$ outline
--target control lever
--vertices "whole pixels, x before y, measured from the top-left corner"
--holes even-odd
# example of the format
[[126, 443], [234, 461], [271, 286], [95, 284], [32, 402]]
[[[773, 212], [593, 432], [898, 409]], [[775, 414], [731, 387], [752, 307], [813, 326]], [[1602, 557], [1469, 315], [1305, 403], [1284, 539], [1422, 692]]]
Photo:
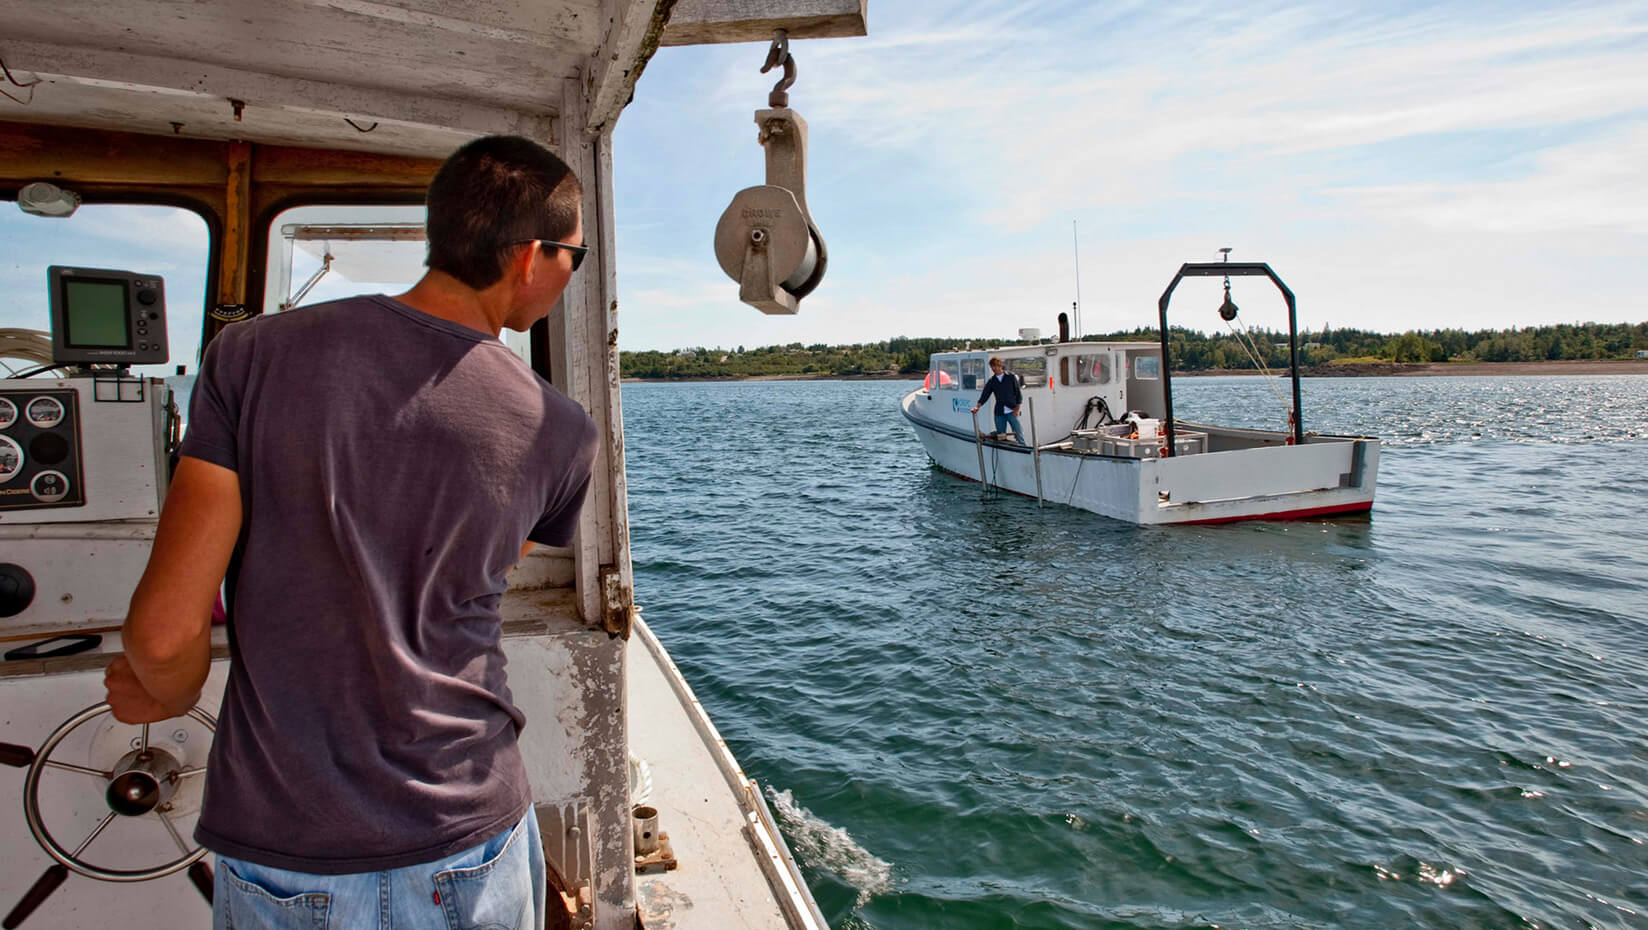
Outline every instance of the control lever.
[[68, 878], [69, 870], [65, 865], [53, 863], [40, 877], [17, 904], [0, 923], [4, 930], [15, 930]]
[[187, 872], [188, 877], [209, 904], [213, 901], [214, 885], [214, 877], [210, 866], [204, 861], [197, 861], [190, 866]]

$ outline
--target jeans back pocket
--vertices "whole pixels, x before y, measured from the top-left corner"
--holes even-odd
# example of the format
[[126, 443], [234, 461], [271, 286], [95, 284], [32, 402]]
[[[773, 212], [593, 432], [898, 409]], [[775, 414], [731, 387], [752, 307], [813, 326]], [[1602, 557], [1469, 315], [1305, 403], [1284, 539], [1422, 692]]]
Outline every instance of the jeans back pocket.
[[513, 830], [494, 838], [479, 854], [484, 861], [472, 867], [448, 869], [435, 873], [434, 881], [450, 930], [533, 930], [536, 909], [529, 849], [530, 835], [523, 822]]
[[225, 930], [327, 930], [331, 901], [329, 893], [313, 891], [292, 891], [272, 884], [268, 887], [252, 879], [256, 875], [244, 876], [237, 873], [234, 867], [220, 860], [219, 874], [215, 889], [214, 909], [221, 909]]

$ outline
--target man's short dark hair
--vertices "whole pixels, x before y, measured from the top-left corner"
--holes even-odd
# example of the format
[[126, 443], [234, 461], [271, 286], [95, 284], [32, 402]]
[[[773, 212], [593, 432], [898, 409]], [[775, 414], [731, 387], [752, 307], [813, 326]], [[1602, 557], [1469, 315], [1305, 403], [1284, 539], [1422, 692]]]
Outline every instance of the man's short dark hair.
[[578, 220], [583, 188], [569, 167], [558, 157], [534, 141], [519, 136], [487, 136], [463, 145], [444, 162], [429, 186], [427, 197], [428, 268], [448, 274], [478, 291], [501, 279], [512, 245], [536, 238], [567, 242]]

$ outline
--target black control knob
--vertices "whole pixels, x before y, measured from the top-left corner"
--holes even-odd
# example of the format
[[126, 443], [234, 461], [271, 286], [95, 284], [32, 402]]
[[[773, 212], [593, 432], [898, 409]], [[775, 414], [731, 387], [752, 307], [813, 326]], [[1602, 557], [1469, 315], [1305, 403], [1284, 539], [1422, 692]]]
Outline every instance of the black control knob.
[[19, 614], [31, 604], [36, 592], [34, 579], [23, 567], [12, 563], [0, 563], [0, 617], [10, 617]]
[[146, 306], [154, 304], [157, 299], [157, 295], [155, 291], [151, 289], [143, 289], [138, 291], [136, 295], [138, 302]]

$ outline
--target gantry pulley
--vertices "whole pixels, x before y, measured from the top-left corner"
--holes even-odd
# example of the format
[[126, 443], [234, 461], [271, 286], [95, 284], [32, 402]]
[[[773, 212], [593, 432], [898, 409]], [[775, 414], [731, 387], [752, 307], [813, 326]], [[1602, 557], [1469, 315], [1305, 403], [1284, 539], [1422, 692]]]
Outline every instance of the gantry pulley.
[[805, 194], [807, 128], [805, 121], [788, 106], [788, 90], [795, 80], [797, 67], [789, 51], [786, 31], [779, 30], [770, 48], [762, 74], [782, 66], [784, 74], [768, 96], [768, 107], [754, 113], [766, 159], [766, 184], [743, 189], [736, 194], [718, 222], [713, 243], [720, 267], [740, 286], [740, 300], [769, 314], [795, 314], [801, 299], [817, 288], [828, 264], [825, 244], [807, 209]]

